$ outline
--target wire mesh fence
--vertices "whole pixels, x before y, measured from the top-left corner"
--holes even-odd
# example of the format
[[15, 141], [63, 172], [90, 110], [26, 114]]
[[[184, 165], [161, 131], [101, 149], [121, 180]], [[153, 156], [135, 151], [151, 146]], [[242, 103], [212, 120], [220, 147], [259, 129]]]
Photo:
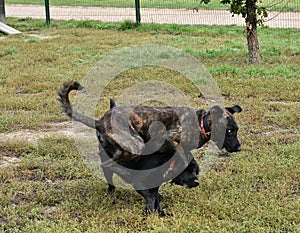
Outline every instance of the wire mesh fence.
[[[196, 25], [216, 25], [244, 25], [246, 21], [240, 16], [232, 16], [227, 5], [222, 5], [219, 0], [212, 0], [208, 5], [199, 4], [201, 0], [167, 0], [163, 1], [155, 0], [142, 0], [140, 4], [141, 23], [179, 24]], [[135, 5], [135, 0], [77, 0], [50, 0], [50, 15], [52, 19], [68, 20], [72, 19], [79, 20], [99, 20], [105, 22], [121, 22], [127, 20], [137, 21]], [[264, 23], [267, 26], [281, 28], [300, 28], [300, 0], [265, 0], [259, 4], [270, 10], [269, 14]], [[18, 17], [45, 18], [45, 0], [6, 0], [6, 11], [7, 16]]]

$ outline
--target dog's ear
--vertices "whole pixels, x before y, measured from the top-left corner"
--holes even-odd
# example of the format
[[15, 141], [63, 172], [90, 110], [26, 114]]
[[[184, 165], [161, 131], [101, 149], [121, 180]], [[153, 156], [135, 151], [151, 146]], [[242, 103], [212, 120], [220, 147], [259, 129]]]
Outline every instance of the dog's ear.
[[115, 101], [112, 99], [110, 99], [110, 109], [114, 108], [116, 105]]
[[224, 114], [224, 110], [219, 106], [214, 106], [210, 108], [208, 112], [208, 122], [210, 126], [211, 126], [213, 122], [215, 123], [219, 121], [221, 119], [223, 119]]
[[242, 110], [242, 109], [239, 105], [235, 105], [231, 107], [226, 107], [227, 112], [228, 111], [232, 114], [236, 113], [240, 113]]
[[213, 106], [210, 110], [210, 112], [213, 118], [220, 118], [222, 117], [224, 113], [223, 109], [219, 106]]
[[213, 106], [209, 111], [209, 117], [211, 132], [211, 140], [214, 141], [219, 149], [222, 149], [225, 137], [227, 121], [224, 113], [224, 109], [223, 109], [219, 106]]
[[78, 90], [80, 91], [84, 89], [84, 88], [79, 82], [75, 81], [72, 81], [64, 83], [64, 86], [69, 86], [68, 88], [72, 90]]

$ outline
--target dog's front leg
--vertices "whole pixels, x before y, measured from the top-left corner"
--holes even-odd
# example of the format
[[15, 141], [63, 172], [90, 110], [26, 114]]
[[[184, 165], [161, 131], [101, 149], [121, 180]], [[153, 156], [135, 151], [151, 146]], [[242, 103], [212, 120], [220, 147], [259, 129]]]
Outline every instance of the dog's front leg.
[[163, 217], [166, 216], [165, 212], [163, 210], [160, 205], [161, 200], [162, 202], [163, 197], [158, 193], [159, 187], [151, 189], [151, 192], [154, 194], [155, 198], [155, 209], [159, 214], [159, 215]]
[[139, 194], [143, 196], [146, 201], [145, 214], [146, 215], [148, 215], [155, 210], [156, 199], [157, 199], [155, 195], [149, 190], [136, 190]]

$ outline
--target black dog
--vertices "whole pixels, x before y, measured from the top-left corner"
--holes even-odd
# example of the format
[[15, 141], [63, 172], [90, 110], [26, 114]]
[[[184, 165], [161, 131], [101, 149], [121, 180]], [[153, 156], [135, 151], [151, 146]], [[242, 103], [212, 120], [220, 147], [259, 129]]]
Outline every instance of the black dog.
[[[225, 109], [215, 106], [207, 112], [200, 110], [196, 111], [190, 108], [178, 107], [129, 106], [124, 106], [114, 107], [112, 102], [111, 109], [105, 113], [103, 117], [99, 120], [93, 119], [78, 112], [73, 110], [68, 97], [69, 93], [73, 90], [79, 90], [83, 88], [76, 82], [69, 82], [64, 84], [59, 93], [60, 99], [64, 112], [70, 117], [88, 126], [96, 129], [97, 134], [99, 141], [99, 148], [104, 174], [109, 184], [109, 192], [112, 194], [115, 188], [112, 181], [112, 177], [113, 173], [120, 175], [122, 179], [129, 183], [145, 198], [147, 203], [146, 207], [147, 211], [157, 210], [163, 214], [160, 205], [161, 197], [158, 193], [159, 186], [164, 182], [172, 179], [174, 183], [190, 188], [195, 187], [199, 184], [197, 177], [199, 172], [199, 168], [190, 151], [200, 147], [208, 141], [213, 140], [220, 149], [225, 147], [228, 152], [236, 152], [241, 150], [241, 146], [237, 138], [237, 134], [238, 128], [233, 116], [234, 112], [240, 112], [243, 110], [237, 105]], [[136, 171], [143, 170], [143, 175], [137, 175]], [[152, 168], [162, 167], [153, 173]], [[156, 177], [159, 179], [152, 179]]]
[[[120, 166], [112, 165], [110, 162], [112, 161], [105, 151], [102, 146], [103, 143], [101, 135], [97, 130], [96, 132], [99, 142], [99, 153], [102, 163], [102, 167], [104, 174], [109, 186], [108, 191], [111, 195], [114, 193], [115, 187], [112, 179], [113, 173], [118, 174], [125, 182], [129, 183], [134, 187], [136, 191], [144, 197], [146, 201], [146, 213], [149, 213], [155, 210], [162, 216], [166, 215], [160, 206], [160, 201], [162, 200], [162, 196], [158, 193], [159, 187], [163, 182], [169, 181], [167, 174], [169, 170], [173, 170], [177, 163], [180, 162], [176, 157], [172, 151], [163, 153], [161, 152], [156, 152], [149, 155], [139, 157], [129, 160], [117, 162]], [[188, 165], [179, 175], [172, 179], [172, 183], [189, 188], [198, 187], [199, 182], [197, 177], [199, 173], [199, 167], [191, 152], [185, 156], [190, 161]], [[110, 109], [115, 108], [115, 103], [111, 98], [110, 103]], [[139, 170], [143, 172], [141, 177]], [[154, 176], [157, 180], [152, 181]], [[104, 164], [108, 162], [109, 166]], [[165, 167], [161, 165], [166, 164]], [[148, 187], [154, 187], [152, 188], [146, 188]], [[158, 168], [159, 166], [163, 167]]]

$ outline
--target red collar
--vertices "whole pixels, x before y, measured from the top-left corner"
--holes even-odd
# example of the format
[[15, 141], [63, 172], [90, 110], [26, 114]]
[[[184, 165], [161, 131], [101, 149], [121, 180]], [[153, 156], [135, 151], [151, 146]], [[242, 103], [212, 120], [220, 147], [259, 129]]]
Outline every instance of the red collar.
[[204, 115], [201, 116], [200, 127], [203, 135], [206, 140], [209, 140], [209, 138], [206, 132], [204, 125]]
[[173, 159], [170, 164], [169, 167], [170, 169], [174, 169], [175, 165], [175, 159]]
[[164, 173], [163, 178], [166, 179], [171, 171], [173, 171], [175, 166], [175, 159], [174, 159], [170, 162], [168, 170]]

